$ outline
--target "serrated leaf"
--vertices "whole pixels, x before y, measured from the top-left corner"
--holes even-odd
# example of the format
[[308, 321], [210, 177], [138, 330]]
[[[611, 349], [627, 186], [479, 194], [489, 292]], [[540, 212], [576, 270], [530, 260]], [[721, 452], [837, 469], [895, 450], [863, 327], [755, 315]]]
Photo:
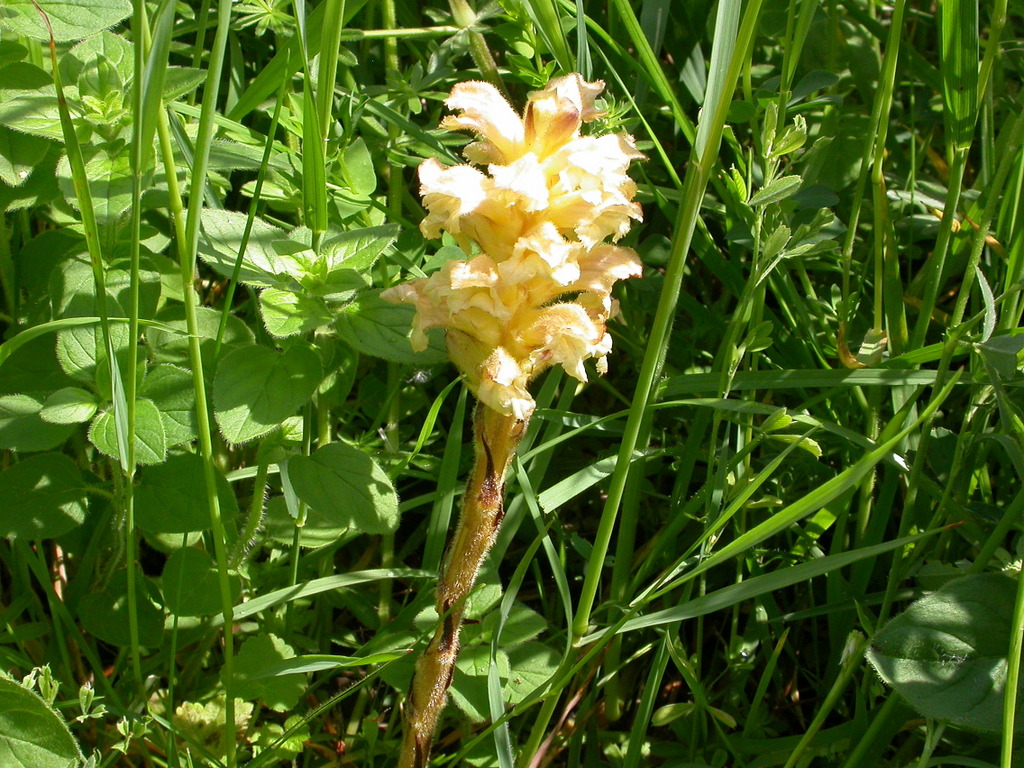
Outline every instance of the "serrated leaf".
[[791, 175], [778, 178], [756, 192], [747, 203], [751, 207], [761, 207], [784, 200], [797, 192], [803, 182], [802, 176], [797, 175]]
[[[145, 468], [140, 474], [140, 481], [136, 491], [136, 516], [139, 527], [153, 533], [182, 533], [205, 530], [210, 527], [209, 503], [207, 498], [202, 456], [187, 453], [170, 457], [165, 463]], [[227, 520], [233, 519], [238, 509], [235, 496], [229, 484], [220, 472], [215, 470], [222, 515]]]
[[883, 679], [924, 716], [983, 731], [1001, 732], [1008, 655], [1017, 586], [1015, 580], [1001, 574], [978, 574], [955, 579], [934, 593], [918, 600], [884, 626], [873, 639], [866, 656]]
[[0, 397], [0, 449], [16, 450], [22, 452], [29, 452], [53, 449], [63, 444], [75, 429], [73, 424], [50, 423], [42, 418], [44, 395], [16, 394]]
[[267, 288], [262, 291], [259, 298], [260, 310], [267, 331], [274, 337], [283, 338], [312, 331], [333, 321], [333, 315], [319, 298], [306, 295], [295, 291]]
[[[161, 585], [167, 608], [179, 616], [206, 616], [220, 613], [222, 609], [218, 572], [212, 559], [206, 552], [189, 546], [176, 551], [168, 558], [162, 574]], [[237, 574], [230, 574], [229, 578], [233, 603], [237, 600], [242, 585]]]
[[411, 306], [386, 302], [374, 293], [364, 295], [347, 307], [337, 318], [336, 327], [340, 336], [357, 351], [394, 362], [425, 366], [439, 364], [448, 358], [440, 335], [432, 335], [430, 346], [424, 352], [414, 352], [409, 341], [414, 310]]
[[39, 695], [14, 681], [0, 677], [0, 764], [8, 768], [67, 768], [85, 759], [63, 718], [46, 704]]
[[11, 538], [39, 539], [56, 537], [73, 529], [84, 521], [87, 510], [87, 499], [85, 493], [85, 482], [77, 466], [68, 458], [59, 454], [50, 453], [27, 457], [0, 473], [0, 536]]
[[509, 650], [510, 672], [506, 683], [503, 688], [506, 701], [509, 705], [517, 704], [542, 686], [548, 683], [559, 666], [561, 655], [540, 641], [531, 641]]
[[288, 461], [288, 474], [295, 492], [301, 500], [341, 528], [351, 528], [361, 532], [382, 534], [394, 531], [397, 527], [399, 517], [397, 495], [390, 479], [373, 459], [360, 449], [342, 442], [335, 442], [322, 447], [310, 456], [295, 456]]
[[353, 230], [325, 239], [322, 249], [328, 260], [329, 269], [333, 270], [342, 267], [358, 271], [368, 270], [399, 235], [399, 225], [391, 224]]
[[[162, 463], [166, 456], [167, 446], [163, 423], [159, 410], [153, 402], [147, 399], [141, 398], [136, 400], [134, 458], [136, 463], [142, 465], [152, 465]], [[89, 438], [93, 445], [104, 454], [115, 459], [120, 459], [120, 452], [118, 447], [114, 409], [110, 408], [99, 415], [93, 422], [89, 432]]]
[[281, 353], [259, 345], [238, 348], [227, 354], [219, 364], [214, 384], [214, 406], [217, 423], [224, 437], [232, 443], [245, 442], [269, 432], [290, 416], [311, 397], [322, 379], [322, 365], [318, 354], [307, 345], [296, 345]]
[[[38, 6], [46, 13], [53, 31], [54, 38], [58, 43], [81, 39], [110, 28], [127, 17], [131, 12], [130, 0], [38, 0]], [[6, 0], [3, 13], [0, 17], [0, 26], [4, 26], [16, 33], [36, 40], [47, 41], [51, 38], [48, 29], [32, 0]]]

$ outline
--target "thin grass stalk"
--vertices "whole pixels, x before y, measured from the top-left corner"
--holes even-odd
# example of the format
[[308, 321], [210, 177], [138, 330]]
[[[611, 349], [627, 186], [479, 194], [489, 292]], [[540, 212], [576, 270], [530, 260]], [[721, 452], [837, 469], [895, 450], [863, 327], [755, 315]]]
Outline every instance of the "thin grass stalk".
[[[219, 0], [216, 30], [206, 79], [192, 168], [184, 246], [180, 251], [180, 275], [184, 299], [190, 365], [192, 369], [199, 441], [207, 500], [213, 535], [224, 629], [224, 653], [223, 676], [225, 691], [225, 727], [223, 736], [226, 767], [233, 768], [236, 764], [236, 735], [234, 725], [234, 673], [233, 604], [228, 569], [227, 539], [221, 512], [213, 460], [213, 436], [200, 343], [194, 288], [193, 284], [200, 226], [206, 187], [205, 182], [213, 136], [213, 125], [217, 107], [220, 79], [230, 24], [231, 0]], [[169, 175], [175, 172], [172, 164]]]
[[478, 403], [474, 417], [474, 443], [476, 460], [467, 485], [458, 524], [448, 548], [438, 581], [435, 604], [440, 622], [431, 640], [417, 662], [405, 707], [403, 737], [398, 768], [424, 768], [429, 762], [430, 751], [438, 719], [445, 706], [459, 649], [459, 636], [467, 598], [474, 587], [479, 570], [493, 542], [504, 515], [504, 487], [508, 469], [528, 423], [511, 416], [506, 416]]
[[[633, 402], [626, 424], [616, 466], [595, 538], [593, 553], [588, 563], [573, 626], [573, 634], [578, 640], [587, 633], [603, 567], [625, 489], [631, 458], [639, 442], [644, 416], [663, 367], [686, 259], [706, 187], [717, 155], [732, 94], [732, 86], [737, 80], [749, 41], [755, 33], [762, 0], [753, 0], [746, 8], [738, 33], [727, 35], [726, 28], [735, 30], [735, 21], [739, 16], [739, 3], [721, 2], [712, 59], [713, 68], [704, 111], [706, 118], [698, 129], [690, 171], [687, 175], [663, 289], [653, 323]], [[731, 52], [723, 57], [723, 46]], [[613, 0], [620, 6], [623, 0]]]
[[[853, 250], [856, 240], [861, 209], [869, 176], [878, 158], [884, 157], [885, 143], [888, 121], [882, 118], [887, 117], [891, 110], [896, 68], [898, 61], [903, 33], [903, 19], [906, 7], [906, 0], [898, 0], [894, 4], [879, 77], [879, 89], [872, 107], [869, 129], [865, 136], [863, 149], [861, 153], [862, 163], [847, 224], [846, 236], [842, 248], [842, 294], [844, 305], [839, 318], [839, 332], [841, 340], [845, 344], [845, 330], [851, 314], [851, 281]], [[882, 312], [876, 295], [876, 305], [873, 309], [875, 328], [881, 328]]]

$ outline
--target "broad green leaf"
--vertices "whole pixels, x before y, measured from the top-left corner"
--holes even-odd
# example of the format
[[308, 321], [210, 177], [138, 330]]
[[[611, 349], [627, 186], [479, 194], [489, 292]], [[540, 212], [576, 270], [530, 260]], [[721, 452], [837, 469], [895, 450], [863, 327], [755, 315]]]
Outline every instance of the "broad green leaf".
[[197, 436], [197, 420], [195, 410], [195, 397], [192, 374], [188, 371], [170, 364], [159, 364], [150, 369], [139, 391], [140, 396], [149, 399], [156, 405], [161, 417], [166, 445], [172, 447], [189, 442]]
[[52, 85], [41, 86], [37, 91], [6, 91], [0, 105], [0, 125], [4, 125], [17, 131], [57, 141], [63, 142], [63, 134], [61, 126], [55, 89]]
[[503, 688], [506, 701], [510, 705], [515, 705], [539, 688], [549, 682], [559, 667], [560, 655], [542, 642], [530, 641], [508, 651], [511, 673]]
[[325, 239], [321, 249], [327, 257], [330, 270], [341, 267], [361, 271], [368, 270], [395, 240], [400, 232], [398, 225], [391, 224], [354, 230]]
[[34, 337], [30, 336], [38, 329], [30, 329], [5, 342], [3, 349], [18, 345], [4, 360], [0, 372], [0, 394], [13, 394], [29, 391], [39, 392], [43, 391], [51, 392], [71, 384], [72, 380], [64, 372], [58, 363], [54, 350], [54, 333], [44, 333]]
[[[127, 17], [131, 12], [131, 0], [38, 0], [38, 5], [47, 14], [56, 42], [66, 42], [81, 39], [110, 28]], [[31, 0], [6, 0], [0, 18], [0, 26], [4, 26], [16, 33], [35, 40], [46, 41], [50, 39], [49, 30]]]
[[390, 479], [373, 459], [360, 449], [342, 442], [335, 442], [322, 447], [310, 456], [295, 456], [288, 461], [288, 471], [294, 490], [301, 500], [341, 528], [351, 528], [364, 533], [387, 533], [396, 530], [398, 522], [398, 499]]
[[[176, 305], [161, 312], [158, 318], [169, 330], [148, 327], [145, 332], [154, 358], [157, 362], [189, 366], [188, 327], [184, 317], [184, 307]], [[206, 307], [196, 307], [197, 333], [200, 338], [200, 347], [205, 370], [209, 372], [216, 368], [213, 354], [221, 316], [221, 311]], [[222, 356], [234, 348], [253, 343], [254, 337], [252, 330], [235, 314], [230, 314], [221, 349]]]
[[[1005, 693], [1007, 666], [1017, 583], [1006, 575], [989, 573], [966, 576], [949, 582], [936, 592], [916, 601], [876, 633], [867, 652], [867, 658], [885, 681], [926, 717], [950, 722], [975, 730], [996, 732], [1001, 730], [1003, 701]], [[1018, 710], [1021, 705], [1023, 687], [1018, 689]]]
[[[141, 473], [141, 479], [136, 492], [136, 516], [139, 527], [155, 533], [181, 533], [204, 530], [210, 527], [210, 515], [202, 459], [198, 454], [186, 453], [170, 457], [165, 463], [145, 468]], [[222, 475], [217, 471], [218, 494], [221, 504], [221, 513], [225, 520], [231, 520], [237, 512], [237, 502], [230, 486]]]
[[[73, 378], [89, 384], [99, 384], [101, 379], [97, 374], [99, 362], [106, 359], [106, 349], [100, 325], [90, 325], [59, 331], [57, 335], [57, 354], [61, 367]], [[72, 295], [61, 314], [62, 318], [98, 316], [95, 300], [91, 292], [91, 273], [88, 290]], [[128, 323], [110, 323], [111, 339], [117, 354], [127, 349], [128, 342]], [[113, 299], [108, 296], [107, 309], [109, 317], [125, 317], [124, 313]]]
[[436, 365], [448, 359], [440, 333], [431, 335], [430, 346], [422, 352], [414, 352], [409, 341], [414, 310], [412, 306], [388, 303], [375, 294], [366, 294], [351, 304], [337, 317], [336, 325], [339, 335], [357, 351], [394, 362], [423, 366]]
[[295, 652], [287, 643], [272, 634], [262, 634], [247, 639], [243, 644], [235, 661], [234, 693], [239, 698], [261, 702], [274, 711], [283, 712], [294, 707], [306, 687], [304, 674], [300, 673], [290, 673], [268, 676], [265, 672], [295, 657]]
[[0, 397], [0, 448], [28, 452], [54, 449], [63, 444], [74, 431], [74, 424], [49, 423], [42, 415], [45, 395], [39, 394], [15, 394]]
[[[247, 219], [245, 214], [223, 210], [208, 209], [203, 211], [202, 224], [202, 233], [199, 244], [199, 254], [212, 268], [225, 277], [232, 277]], [[268, 224], [257, 218], [254, 222], [243, 258], [239, 278], [241, 282], [261, 287], [288, 287], [288, 283], [277, 276], [285, 274], [285, 268], [273, 246], [274, 241], [286, 239], [286, 232]]]
[[[156, 405], [148, 399], [138, 398], [136, 402], [135, 421], [135, 439], [134, 458], [136, 463], [142, 465], [150, 465], [162, 463], [166, 457], [167, 445], [161, 415]], [[110, 408], [99, 415], [93, 422], [89, 432], [89, 439], [102, 453], [115, 459], [120, 458], [117, 441], [114, 410]]]
[[39, 695], [12, 680], [0, 676], [0, 764], [8, 768], [66, 768], [77, 765], [85, 758], [62, 716], [47, 705]]
[[[335, 543], [350, 529], [347, 522], [332, 514], [326, 514], [315, 508], [308, 508], [304, 524], [299, 530], [298, 545], [305, 548], [317, 548]], [[264, 535], [269, 539], [278, 543], [290, 546], [293, 542], [296, 525], [295, 520], [289, 513], [283, 496], [275, 496], [266, 503], [263, 525]]]
[[[85, 149], [86, 161], [85, 169], [90, 185], [95, 215], [99, 224], [107, 224], [115, 222], [132, 206], [132, 190], [131, 167], [128, 153], [123, 151], [116, 152], [112, 155], [102, 148], [97, 148], [93, 150]], [[78, 209], [78, 200], [74, 190], [70, 165], [66, 156], [57, 165], [57, 174], [59, 185], [68, 203]]]
[[[128, 599], [127, 574], [125, 570], [117, 570], [101, 590], [85, 595], [78, 607], [78, 615], [84, 629], [101, 640], [112, 645], [123, 647], [131, 646]], [[162, 611], [154, 602], [153, 596], [159, 594], [150, 580], [140, 573], [136, 579], [136, 597], [139, 644], [152, 649], [160, 645], [163, 635], [164, 616]]]
[[[472, 722], [481, 723], [489, 718], [489, 711], [487, 687], [488, 670], [491, 664], [490, 647], [485, 644], [475, 644], [461, 650], [456, 663], [456, 670], [450, 691], [452, 700]], [[503, 680], [509, 677], [511, 670], [508, 655], [500, 649], [495, 657], [499, 675]]]
[[[179, 616], [206, 616], [216, 614], [222, 610], [217, 569], [211, 557], [204, 551], [189, 546], [176, 551], [168, 558], [162, 574], [161, 585], [167, 608]], [[235, 574], [230, 574], [230, 578], [233, 601], [237, 600], [241, 587], [240, 578]]]
[[[64, 85], [78, 85], [81, 93], [83, 84], [78, 81], [84, 77], [88, 79], [96, 77], [101, 62], [111, 68], [116, 75], [116, 79], [102, 84], [105, 88], [93, 90], [92, 94], [101, 98], [109, 94], [107, 88], [119, 87], [121, 91], [117, 96], [124, 96], [124, 84], [130, 81], [134, 75], [133, 56], [133, 44], [123, 37], [105, 29], [97, 35], [91, 36], [77, 44], [60, 59], [58, 66]], [[86, 89], [101, 84], [98, 80], [86, 84]]]
[[290, 290], [267, 288], [261, 292], [259, 298], [261, 314], [268, 332], [279, 339], [311, 331], [328, 324], [333, 320], [333, 315], [327, 308], [321, 299]]
[[73, 529], [83, 523], [88, 508], [84, 480], [79, 469], [72, 460], [60, 454], [48, 453], [25, 458], [0, 473], [0, 536], [35, 540], [56, 537]]
[[46, 154], [51, 145], [49, 141], [41, 137], [19, 132], [0, 125], [0, 181], [12, 187], [18, 187], [26, 181], [36, 166]]
[[342, 157], [342, 173], [351, 191], [355, 196], [365, 198], [370, 196], [376, 188], [377, 180], [371, 156], [362, 137], [355, 139], [345, 150]]
[[294, 413], [312, 396], [322, 379], [322, 365], [318, 354], [308, 346], [299, 343], [282, 353], [257, 345], [235, 349], [226, 355], [219, 364], [214, 384], [214, 410], [218, 425], [225, 438], [233, 443], [246, 442], [269, 432]]
[[53, 393], [47, 397], [40, 412], [41, 418], [49, 424], [75, 424], [87, 422], [95, 415], [98, 407], [98, 401], [94, 394], [86, 390], [76, 387], [65, 387]]

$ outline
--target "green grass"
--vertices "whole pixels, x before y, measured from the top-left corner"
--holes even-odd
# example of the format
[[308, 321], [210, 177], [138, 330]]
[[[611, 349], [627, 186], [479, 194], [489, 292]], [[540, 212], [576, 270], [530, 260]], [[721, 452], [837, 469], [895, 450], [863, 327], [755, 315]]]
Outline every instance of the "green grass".
[[454, 245], [423, 240], [416, 168], [428, 156], [455, 164], [468, 137], [437, 130], [451, 86], [467, 78], [495, 81], [516, 107], [550, 78], [573, 71], [607, 82], [602, 129], [631, 132], [648, 159], [633, 166], [645, 219], [623, 240], [645, 260], [645, 276], [620, 285], [609, 374], [582, 388], [553, 370], [532, 386], [539, 407], [511, 473], [504, 526], [469, 607], [453, 698], [438, 732], [434, 766], [1001, 766], [1022, 760], [1016, 707], [1024, 594], [1018, 587], [1024, 457], [1022, 181], [1019, 22], [1005, 4], [830, 3], [505, 0], [499, 3], [324, 0], [197, 3], [38, 0], [53, 25], [55, 48], [32, 0], [10, 0], [0, 13], [0, 536], [0, 739], [0, 766], [392, 766], [401, 736], [401, 707], [416, 653], [433, 633], [433, 585], [467, 472], [470, 400], [438, 340], [423, 354], [408, 347], [409, 308], [380, 302], [379, 290], [436, 269]]

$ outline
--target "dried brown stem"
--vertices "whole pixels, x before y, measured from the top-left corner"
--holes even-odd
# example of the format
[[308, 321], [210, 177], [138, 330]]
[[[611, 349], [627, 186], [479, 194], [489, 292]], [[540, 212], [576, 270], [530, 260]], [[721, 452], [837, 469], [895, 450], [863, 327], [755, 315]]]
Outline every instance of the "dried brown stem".
[[477, 404], [474, 421], [476, 462], [467, 484], [458, 525], [446, 553], [437, 585], [436, 606], [440, 622], [431, 641], [417, 662], [404, 712], [404, 734], [398, 768], [426, 768], [436, 725], [445, 705], [459, 650], [459, 636], [467, 597], [472, 590], [481, 566], [496, 537], [504, 515], [504, 488], [507, 471], [526, 426], [526, 421], [503, 415], [485, 406]]

